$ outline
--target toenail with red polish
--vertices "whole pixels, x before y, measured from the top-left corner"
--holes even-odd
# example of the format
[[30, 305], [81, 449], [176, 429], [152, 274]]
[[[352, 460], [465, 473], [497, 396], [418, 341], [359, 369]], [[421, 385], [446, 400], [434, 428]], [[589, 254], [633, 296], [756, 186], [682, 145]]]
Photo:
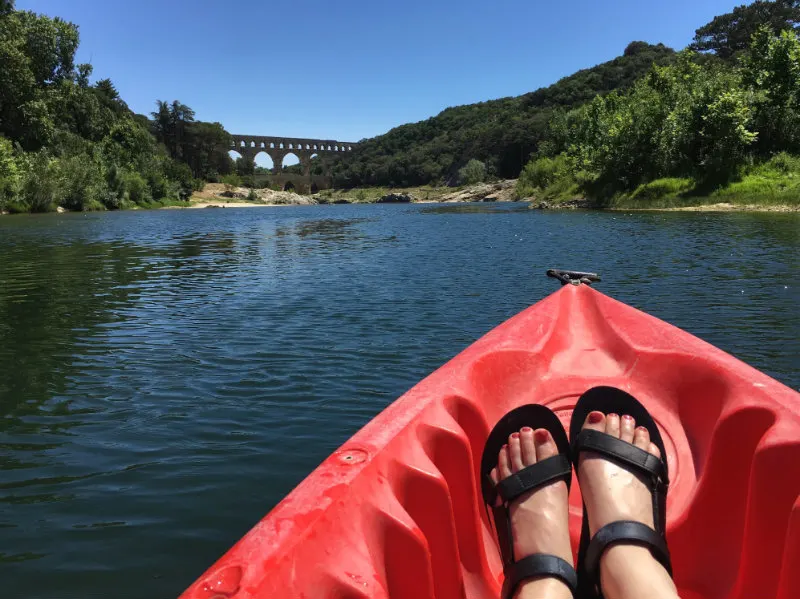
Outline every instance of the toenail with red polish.
[[597, 423], [601, 421], [603, 417], [602, 413], [598, 412], [591, 412], [588, 419], [590, 423]]
[[634, 419], [631, 416], [626, 414], [627, 415], [623, 415], [622, 418], [627, 421], [631, 421]]
[[516, 439], [520, 438], [519, 437], [519, 433], [516, 432], [511, 434], [511, 438]]
[[533, 430], [529, 427], [524, 427], [520, 430], [523, 432], [530, 432]]
[[534, 436], [535, 440], [540, 442], [544, 442], [548, 441], [549, 435], [547, 431], [545, 430], [537, 430]]

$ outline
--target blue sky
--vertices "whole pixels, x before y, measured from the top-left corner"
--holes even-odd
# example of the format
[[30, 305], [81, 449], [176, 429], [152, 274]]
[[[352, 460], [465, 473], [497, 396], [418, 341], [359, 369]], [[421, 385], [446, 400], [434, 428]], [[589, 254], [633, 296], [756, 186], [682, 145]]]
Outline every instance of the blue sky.
[[201, 120], [221, 122], [229, 132], [323, 138], [353, 141], [383, 133], [395, 126], [431, 117], [447, 107], [528, 92], [576, 71], [616, 57], [632, 39], [682, 48], [689, 43], [696, 28], [744, 0], [463, 0], [459, 1], [383, 0], [227, 0], [17, 0], [17, 7], [64, 18], [80, 25], [79, 62], [93, 63], [95, 79], [110, 77], [132, 109], [143, 114], [152, 111], [156, 99], [179, 100], [193, 108]]

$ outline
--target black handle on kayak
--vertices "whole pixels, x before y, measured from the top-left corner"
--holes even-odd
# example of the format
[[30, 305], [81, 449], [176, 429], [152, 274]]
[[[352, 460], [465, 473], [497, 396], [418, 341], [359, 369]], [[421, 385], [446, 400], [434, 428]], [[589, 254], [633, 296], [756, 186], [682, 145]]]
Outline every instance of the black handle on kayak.
[[600, 282], [601, 278], [598, 274], [594, 273], [575, 271], [556, 269], [548, 269], [546, 273], [548, 277], [552, 277], [560, 280], [562, 285], [570, 284], [577, 285], [582, 283], [588, 285], [589, 285], [593, 282]]

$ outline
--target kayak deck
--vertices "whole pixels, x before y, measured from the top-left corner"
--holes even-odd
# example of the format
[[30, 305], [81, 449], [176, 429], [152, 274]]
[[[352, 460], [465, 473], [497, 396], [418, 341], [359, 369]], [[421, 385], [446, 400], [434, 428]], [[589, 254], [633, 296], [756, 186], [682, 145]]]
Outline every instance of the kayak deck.
[[[667, 532], [677, 585], [683, 599], [773, 597], [784, 599], [800, 597], [800, 394], [695, 337], [583, 285], [568, 285], [502, 324], [403, 395], [330, 456], [182, 595], [183, 599], [259, 598], [422, 599], [497, 599], [503, 575], [498, 551], [481, 498], [478, 472], [483, 445], [493, 425], [509, 410], [529, 402], [551, 407], [566, 426], [579, 395], [597, 384], [621, 387], [648, 407], [663, 433], [671, 476]], [[575, 549], [580, 535], [581, 501], [577, 480], [573, 480], [570, 502], [570, 532]]]

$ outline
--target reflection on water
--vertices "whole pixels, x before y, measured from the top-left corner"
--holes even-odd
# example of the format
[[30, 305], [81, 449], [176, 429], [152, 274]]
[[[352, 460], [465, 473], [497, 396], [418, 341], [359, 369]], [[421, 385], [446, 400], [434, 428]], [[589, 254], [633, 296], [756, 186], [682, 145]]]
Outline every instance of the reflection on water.
[[174, 211], [0, 218], [0, 560], [8, 595], [29, 597], [174, 596], [238, 538], [331, 451], [393, 399], [483, 333], [556, 288], [543, 271], [553, 265], [599, 271], [605, 278], [599, 289], [704, 337], [794, 387], [800, 387], [798, 294], [800, 221], [796, 215], [619, 214], [538, 212], [521, 205], [478, 204], [429, 206], [333, 206], [213, 211]]
[[504, 213], [529, 211], [530, 209], [527, 203], [497, 203], [484, 202], [480, 203], [455, 203], [424, 205], [419, 211], [424, 214], [491, 214], [500, 212]]
[[359, 238], [363, 233], [355, 226], [368, 220], [363, 218], [341, 219], [325, 218], [327, 219], [304, 220], [294, 223], [278, 226], [275, 233], [280, 236], [295, 236], [299, 238], [315, 237], [327, 241], [348, 241]]

